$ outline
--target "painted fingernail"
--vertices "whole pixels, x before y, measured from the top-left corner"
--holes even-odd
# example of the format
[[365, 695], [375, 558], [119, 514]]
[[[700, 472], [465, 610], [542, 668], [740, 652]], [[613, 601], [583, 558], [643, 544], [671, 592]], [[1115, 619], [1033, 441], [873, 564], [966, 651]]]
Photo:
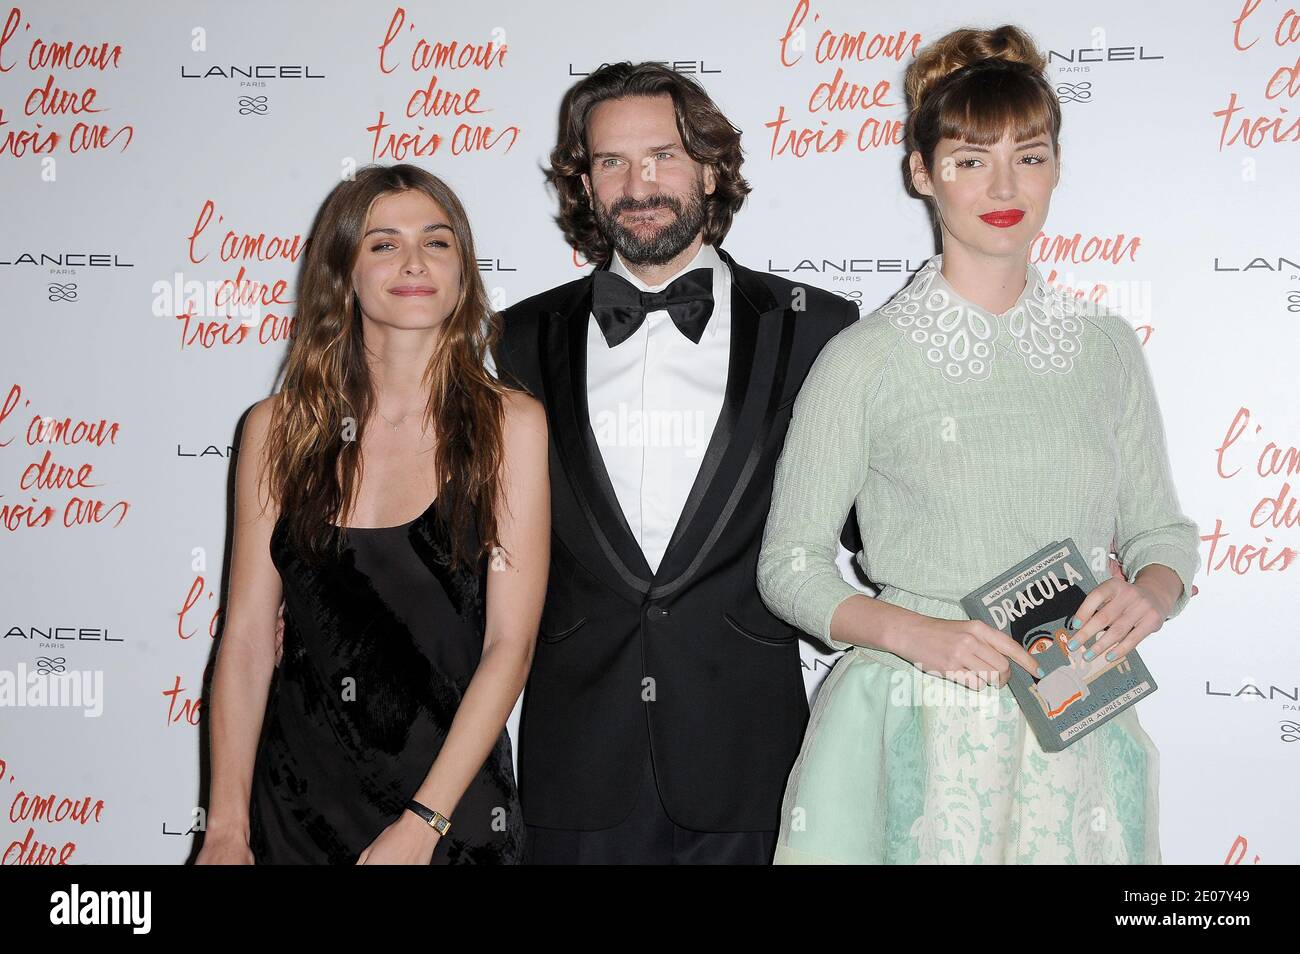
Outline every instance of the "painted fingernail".
[[1068, 643], [1068, 647], [1070, 650], [1074, 650], [1078, 648], [1078, 640], [1072, 640]]
[[1082, 624], [1081, 623], [1078, 617], [1073, 617], [1069, 623], [1070, 629], [1075, 630], [1079, 629]]
[[1107, 653], [1106, 657], [1107, 661], [1114, 661], [1116, 657], [1115, 652], [1111, 652]]
[[1036, 671], [1036, 676], [1040, 678], [1045, 677], [1045, 671], [1040, 665]]
[[1087, 650], [1084, 655], [1084, 659], [1089, 661], [1093, 658], [1095, 654], [1092, 650]]

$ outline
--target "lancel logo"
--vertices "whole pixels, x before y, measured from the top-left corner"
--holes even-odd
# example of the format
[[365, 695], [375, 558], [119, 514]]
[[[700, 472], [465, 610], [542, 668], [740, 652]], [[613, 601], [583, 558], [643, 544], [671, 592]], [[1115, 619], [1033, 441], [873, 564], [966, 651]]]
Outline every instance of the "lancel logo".
[[[1214, 257], [1212, 272], [1217, 273], [1239, 273], [1266, 274], [1274, 276], [1284, 276], [1287, 281], [1294, 282], [1300, 279], [1300, 262], [1284, 256], [1258, 256], [1252, 257], [1240, 256]], [[1284, 293], [1284, 306], [1287, 312], [1293, 314], [1300, 314], [1300, 291], [1288, 288]]]
[[1210, 680], [1205, 681], [1205, 692], [1206, 696], [1263, 701], [1276, 701], [1283, 700], [1283, 708], [1300, 711], [1300, 685], [1282, 686], [1271, 684], [1259, 684], [1252, 680], [1246, 679], [1238, 687], [1222, 686], [1214, 686]]
[[1259, 271], [1275, 273], [1288, 272], [1294, 276], [1300, 273], [1300, 263], [1284, 256], [1258, 256], [1251, 258], [1214, 256], [1214, 272], [1236, 272]]
[[[1118, 63], [1129, 64], [1138, 64], [1165, 59], [1164, 55], [1150, 51], [1144, 46], [1111, 46], [1106, 44], [1102, 30], [1097, 30], [1093, 45], [1060, 50], [1048, 48], [1048, 65], [1059, 74], [1076, 74], [1091, 73], [1093, 69]], [[1091, 79], [1074, 82], [1058, 82], [1054, 87], [1061, 104], [1089, 104], [1093, 101], [1094, 89]]]
[[767, 260], [767, 272], [774, 274], [804, 274], [825, 276], [828, 281], [854, 282], [861, 281], [863, 275], [914, 273], [925, 264], [924, 260], [915, 262], [909, 258], [852, 258], [840, 257], [830, 258], [807, 256]]
[[1280, 686], [1272, 683], [1261, 683], [1247, 676], [1237, 687], [1214, 684], [1207, 678], [1204, 690], [1206, 696], [1232, 700], [1243, 703], [1280, 702], [1278, 708], [1285, 714], [1278, 722], [1278, 737], [1281, 742], [1290, 743], [1300, 741], [1300, 718], [1293, 714], [1300, 711], [1300, 684], [1284, 685]]
[[[720, 74], [723, 70], [716, 68], [709, 68], [703, 60], [688, 60], [684, 61], [650, 61], [666, 67], [676, 72], [686, 74]], [[568, 76], [588, 76], [597, 69], [607, 66], [607, 63], [601, 63], [594, 67], [585, 67], [572, 63], [568, 63]]]
[[259, 85], [266, 80], [283, 79], [325, 79], [325, 74], [313, 71], [312, 66], [302, 65], [231, 64], [227, 65], [213, 65], [205, 69], [181, 65], [181, 78], [205, 80], [211, 79], [222, 80], [235, 80], [243, 84], [254, 84]]
[[107, 626], [98, 627], [51, 624], [31, 624], [25, 625], [13, 624], [0, 637], [5, 640], [26, 640], [40, 648], [62, 648], [73, 642], [120, 643], [125, 641], [125, 635], [115, 635]]
[[182, 458], [216, 457], [222, 460], [234, 457], [234, 449], [232, 445], [224, 443], [215, 445], [211, 444], [204, 446], [177, 443], [176, 456]]
[[32, 251], [18, 251], [12, 258], [0, 259], [0, 266], [8, 267], [29, 266], [48, 269], [50, 274], [71, 273], [76, 269], [85, 267], [104, 268], [135, 267], [133, 263], [122, 261], [120, 252], [59, 251], [55, 252], [30, 250]]
[[1107, 63], [1164, 60], [1164, 55], [1151, 52], [1143, 46], [1090, 46], [1062, 50], [1048, 49], [1048, 66], [1055, 66], [1062, 71], [1088, 71], [1092, 66]]

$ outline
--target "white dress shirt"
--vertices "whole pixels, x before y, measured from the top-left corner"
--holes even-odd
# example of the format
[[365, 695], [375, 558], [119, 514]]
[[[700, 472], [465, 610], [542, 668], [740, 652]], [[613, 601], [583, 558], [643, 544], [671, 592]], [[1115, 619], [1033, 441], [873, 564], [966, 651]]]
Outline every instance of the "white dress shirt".
[[652, 571], [657, 570], [697, 474], [721, 410], [728, 373], [731, 330], [731, 274], [714, 247], [705, 244], [691, 262], [661, 284], [649, 287], [632, 274], [615, 251], [610, 270], [643, 291], [660, 292], [673, 280], [694, 269], [712, 267], [714, 308], [698, 345], [681, 333], [665, 309], [648, 313], [637, 331], [613, 348], [609, 347], [593, 314], [589, 319], [587, 341], [587, 387], [590, 422], [619, 503]]

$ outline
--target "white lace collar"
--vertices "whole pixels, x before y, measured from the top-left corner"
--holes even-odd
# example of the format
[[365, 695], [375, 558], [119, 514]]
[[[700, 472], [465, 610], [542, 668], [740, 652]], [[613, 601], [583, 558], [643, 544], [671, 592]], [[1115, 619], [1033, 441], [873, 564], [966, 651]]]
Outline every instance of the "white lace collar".
[[908, 339], [920, 349], [927, 364], [939, 370], [952, 384], [983, 380], [991, 374], [1003, 326], [1028, 369], [1037, 374], [1070, 372], [1082, 346], [1080, 313], [1085, 307], [1077, 300], [1048, 285], [1032, 262], [1026, 265], [1026, 286], [1016, 303], [1008, 311], [996, 316], [962, 298], [941, 275], [942, 253], [931, 258], [915, 275], [912, 281], [879, 310], [894, 326], [908, 333]]

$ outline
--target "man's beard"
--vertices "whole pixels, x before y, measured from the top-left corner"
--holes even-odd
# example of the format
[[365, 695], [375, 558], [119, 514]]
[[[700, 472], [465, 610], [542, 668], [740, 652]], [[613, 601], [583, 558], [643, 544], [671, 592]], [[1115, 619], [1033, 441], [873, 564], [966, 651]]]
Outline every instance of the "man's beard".
[[[685, 205], [679, 198], [660, 193], [638, 202], [628, 197], [621, 198], [606, 209], [598, 200], [593, 203], [593, 210], [599, 231], [627, 263], [643, 265], [664, 265], [682, 252], [693, 242], [705, 220], [704, 195], [702, 184], [697, 181]], [[623, 224], [619, 217], [625, 212], [641, 212], [659, 208], [671, 209], [674, 215], [670, 222], [649, 234], [632, 230]]]

